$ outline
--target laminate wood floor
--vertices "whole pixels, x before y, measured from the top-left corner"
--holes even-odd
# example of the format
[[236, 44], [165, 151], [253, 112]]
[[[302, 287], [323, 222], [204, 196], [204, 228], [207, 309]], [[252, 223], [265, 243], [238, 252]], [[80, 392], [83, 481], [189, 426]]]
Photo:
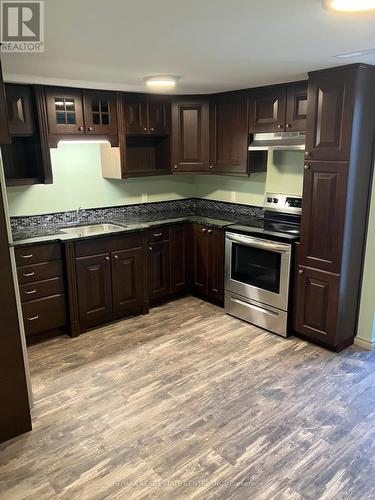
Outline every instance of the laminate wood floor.
[[297, 339], [284, 339], [225, 315], [222, 309], [190, 297], [151, 310], [149, 315], [129, 319], [85, 334], [75, 339], [61, 337], [30, 347], [29, 354], [35, 400], [33, 413], [34, 431], [0, 446], [0, 495], [2, 499], [102, 499], [173, 499], [177, 498], [216, 499], [319, 499], [375, 498], [375, 356], [352, 348], [338, 355]]

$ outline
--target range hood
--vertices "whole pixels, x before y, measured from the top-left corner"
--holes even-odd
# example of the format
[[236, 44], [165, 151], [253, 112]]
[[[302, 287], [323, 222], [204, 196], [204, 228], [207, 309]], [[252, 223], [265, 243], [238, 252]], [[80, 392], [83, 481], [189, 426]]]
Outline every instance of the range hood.
[[305, 132], [276, 132], [274, 133], [260, 133], [252, 135], [253, 139], [248, 148], [249, 151], [264, 151], [283, 150], [300, 151], [305, 149]]

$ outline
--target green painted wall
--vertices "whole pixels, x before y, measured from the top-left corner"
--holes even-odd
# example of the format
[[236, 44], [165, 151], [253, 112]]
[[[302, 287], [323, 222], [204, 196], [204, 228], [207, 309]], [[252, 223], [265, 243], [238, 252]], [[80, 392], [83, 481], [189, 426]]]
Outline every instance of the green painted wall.
[[51, 149], [54, 180], [53, 185], [40, 185], [24, 187], [11, 187], [7, 189], [10, 216], [40, 214], [62, 211], [74, 210], [80, 207], [89, 208], [139, 203], [142, 201], [142, 193], [147, 193], [148, 201], [159, 201], [191, 197], [193, 188], [193, 177], [162, 176], [149, 178], [130, 179], [125, 181], [103, 179], [101, 171], [100, 154], [100, 145], [96, 143], [92, 144], [70, 144], [60, 144], [57, 149]]
[[359, 321], [358, 328], [358, 337], [374, 342], [375, 342], [375, 176], [374, 174], [372, 189], [372, 197], [370, 210], [368, 231], [366, 251], [364, 269]]

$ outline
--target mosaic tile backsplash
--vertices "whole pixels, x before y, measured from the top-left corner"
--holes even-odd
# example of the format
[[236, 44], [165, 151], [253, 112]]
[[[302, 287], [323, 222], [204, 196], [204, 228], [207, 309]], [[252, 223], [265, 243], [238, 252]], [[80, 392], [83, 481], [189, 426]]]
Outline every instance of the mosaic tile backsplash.
[[211, 215], [218, 217], [221, 213], [223, 217], [228, 214], [239, 216], [256, 217], [262, 217], [263, 211], [262, 207], [194, 198], [171, 201], [148, 203], [110, 207], [89, 209], [31, 216], [21, 217], [11, 217], [11, 225], [13, 233], [28, 229], [44, 226], [67, 225], [75, 223], [88, 223], [100, 220], [121, 219], [127, 220], [131, 219], [135, 221], [146, 216], [151, 216], [159, 214], [173, 213], [176, 217], [191, 214], [208, 217]]

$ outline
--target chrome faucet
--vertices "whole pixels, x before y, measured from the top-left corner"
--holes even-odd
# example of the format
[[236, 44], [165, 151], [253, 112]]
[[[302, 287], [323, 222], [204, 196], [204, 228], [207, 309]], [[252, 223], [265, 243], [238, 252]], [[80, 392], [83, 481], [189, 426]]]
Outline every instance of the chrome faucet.
[[77, 224], [82, 222], [82, 216], [85, 212], [85, 210], [81, 207], [79, 207], [75, 212], [75, 216]]

